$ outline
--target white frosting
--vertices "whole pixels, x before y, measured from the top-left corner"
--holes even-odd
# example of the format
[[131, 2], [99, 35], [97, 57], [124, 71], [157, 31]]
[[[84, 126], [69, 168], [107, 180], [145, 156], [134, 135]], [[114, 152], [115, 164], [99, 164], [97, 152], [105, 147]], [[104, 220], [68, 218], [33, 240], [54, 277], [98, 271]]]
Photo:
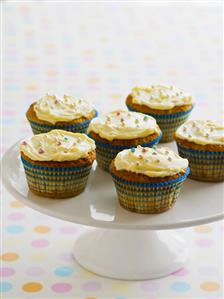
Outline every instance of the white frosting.
[[43, 98], [39, 99], [34, 105], [34, 110], [36, 114], [39, 119], [49, 122], [53, 124], [60, 121], [71, 121], [83, 117], [90, 117], [94, 109], [93, 106], [86, 101], [82, 99], [76, 99], [71, 96], [64, 95], [64, 98], [59, 98], [53, 95], [46, 94]]
[[78, 133], [74, 133], [62, 130], [52, 130], [51, 132], [35, 135], [30, 138], [26, 139], [21, 143], [20, 147], [20, 151], [24, 153], [26, 156], [35, 161], [59, 161], [57, 162], [66, 161], [72, 161], [87, 157], [89, 152], [95, 150], [95, 142], [86, 135]]
[[176, 134], [177, 138], [188, 140], [188, 141], [203, 145], [210, 144], [219, 144], [224, 145], [224, 124], [220, 122], [208, 120], [192, 120], [185, 123], [177, 129]]
[[150, 177], [161, 177], [172, 176], [182, 171], [188, 167], [188, 160], [182, 158], [168, 148], [145, 148], [138, 146], [137, 148], [127, 149], [122, 151], [118, 153], [115, 159], [115, 168], [118, 170], [124, 170], [135, 173], [143, 174]]
[[152, 134], [156, 132], [161, 133], [156, 123], [156, 120], [152, 117], [141, 113], [135, 112], [131, 112], [124, 110], [117, 110], [101, 116], [92, 120], [90, 124], [88, 130], [88, 134], [92, 131], [98, 134], [102, 138], [104, 138], [110, 141], [114, 139], [131, 139], [145, 137]]
[[136, 104], [148, 106], [149, 108], [161, 110], [166, 110], [174, 108], [176, 106], [187, 105], [191, 105], [193, 104], [192, 99], [192, 97], [179, 88], [174, 88], [173, 86], [157, 85], [150, 85], [152, 86], [144, 87], [137, 87], [133, 88], [131, 94], [132, 98], [132, 102]]

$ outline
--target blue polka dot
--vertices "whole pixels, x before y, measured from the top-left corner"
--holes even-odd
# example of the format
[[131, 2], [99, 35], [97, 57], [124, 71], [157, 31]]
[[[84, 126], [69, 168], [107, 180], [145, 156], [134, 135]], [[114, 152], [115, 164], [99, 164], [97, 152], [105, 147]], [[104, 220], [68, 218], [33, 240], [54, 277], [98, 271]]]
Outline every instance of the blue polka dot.
[[172, 289], [177, 292], [184, 292], [188, 291], [191, 287], [188, 283], [182, 282], [176, 282], [171, 285], [171, 289]]
[[54, 275], [61, 276], [68, 276], [72, 274], [73, 273], [73, 269], [69, 267], [59, 267], [57, 268], [56, 268], [54, 272], [56, 274]]
[[24, 227], [23, 226], [15, 225], [9, 225], [11, 226], [7, 226], [6, 229], [7, 232], [12, 234], [16, 234], [20, 233], [24, 231]]
[[11, 283], [7, 282], [0, 282], [0, 292], [7, 292], [11, 290], [13, 286], [12, 285]]

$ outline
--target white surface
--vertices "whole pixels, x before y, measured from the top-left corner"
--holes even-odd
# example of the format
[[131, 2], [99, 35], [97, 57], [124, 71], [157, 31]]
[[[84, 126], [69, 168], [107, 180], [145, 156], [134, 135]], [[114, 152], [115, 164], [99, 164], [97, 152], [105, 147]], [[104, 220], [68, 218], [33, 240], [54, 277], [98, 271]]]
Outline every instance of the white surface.
[[97, 274], [112, 278], [130, 280], [139, 280], [152, 279], [162, 277], [174, 272], [183, 267], [188, 257], [188, 250], [183, 239], [176, 234], [165, 231], [134, 231], [94, 229], [95, 230], [82, 234], [78, 239], [75, 244], [73, 255], [78, 262], [85, 268]]
[[80, 195], [69, 199], [59, 200], [43, 198], [35, 195], [30, 192], [27, 185], [23, 168], [20, 158], [19, 151], [17, 143], [6, 152], [3, 158], [3, 167], [4, 171], [3, 182], [8, 191], [25, 204], [43, 213], [65, 220], [81, 224], [97, 227], [117, 229], [149, 229], [147, 230], [178, 228], [216, 221], [223, 217], [223, 183], [208, 183], [195, 181], [188, 179], [185, 181], [179, 197], [175, 206], [165, 213], [154, 215], [146, 215], [138, 214], [127, 211], [120, 206], [117, 199], [115, 189], [110, 175], [98, 168], [95, 163], [89, 178], [86, 190]]

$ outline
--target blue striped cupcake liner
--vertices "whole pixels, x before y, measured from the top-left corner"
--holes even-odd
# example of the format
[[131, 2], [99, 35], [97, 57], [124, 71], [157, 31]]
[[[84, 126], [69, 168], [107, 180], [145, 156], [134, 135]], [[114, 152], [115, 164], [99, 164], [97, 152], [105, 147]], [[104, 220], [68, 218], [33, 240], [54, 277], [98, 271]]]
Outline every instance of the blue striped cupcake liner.
[[[163, 135], [161, 141], [162, 142], [169, 142], [173, 141], [174, 137], [174, 134], [178, 127], [182, 125], [186, 121], [190, 114], [193, 108], [193, 107], [189, 109], [189, 110], [172, 114], [148, 114], [156, 119], [157, 123], [162, 131]], [[135, 110], [132, 106], [128, 105], [127, 106], [130, 111], [134, 111], [138, 112], [140, 111]]]
[[142, 183], [129, 181], [121, 178], [117, 176], [112, 172], [111, 173], [116, 189], [119, 202], [120, 202], [121, 206], [130, 211], [143, 214], [154, 214], [164, 212], [172, 207], [175, 203], [177, 199], [181, 189], [183, 182], [189, 174], [190, 170], [191, 169], [187, 168], [186, 172], [181, 176], [175, 179], [169, 180], [162, 182], [156, 182]]
[[44, 133], [46, 133], [52, 130], [57, 129], [74, 132], [75, 133], [86, 133], [88, 126], [92, 119], [98, 116], [98, 112], [96, 110], [96, 113], [94, 117], [93, 118], [81, 123], [65, 125], [47, 124], [43, 124], [29, 120], [32, 130], [34, 135]]
[[[92, 137], [91, 132], [88, 136], [93, 139], [94, 139], [96, 145], [96, 158], [98, 166], [107, 171], [109, 171], [110, 164], [111, 162], [116, 156], [119, 152], [125, 149], [128, 149], [137, 146], [120, 146], [112, 145], [108, 143], [104, 143]], [[162, 136], [162, 133], [161, 135], [157, 137], [153, 140], [147, 143], [141, 144], [139, 144], [143, 147], [151, 147], [159, 142]]]
[[184, 147], [177, 142], [178, 151], [180, 156], [184, 158], [188, 159], [191, 170], [189, 177], [196, 180], [205, 181], [209, 181], [213, 182], [218, 181], [224, 181], [224, 152], [212, 151], [201, 150], [197, 150], [189, 148]]
[[72, 167], [60, 167], [42, 166], [34, 164], [22, 157], [21, 158], [26, 176], [27, 182], [30, 190], [34, 193], [44, 197], [57, 198], [64, 198], [71, 197], [80, 193], [84, 190], [86, 185], [91, 168], [90, 164], [89, 166]]

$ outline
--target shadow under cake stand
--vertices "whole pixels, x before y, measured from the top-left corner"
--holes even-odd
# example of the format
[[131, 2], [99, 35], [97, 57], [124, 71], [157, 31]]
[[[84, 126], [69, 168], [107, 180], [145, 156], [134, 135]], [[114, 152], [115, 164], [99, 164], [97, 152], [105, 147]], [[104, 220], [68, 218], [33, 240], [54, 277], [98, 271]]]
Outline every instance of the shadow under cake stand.
[[[34, 195], [29, 191], [19, 153], [18, 142], [7, 151], [2, 159], [3, 175], [3, 184], [12, 195], [26, 205], [45, 214], [74, 223], [95, 227], [95, 229], [83, 234], [76, 240], [73, 251], [74, 258], [85, 268], [97, 274], [112, 278], [130, 280], [138, 280], [151, 279], [165, 276], [183, 267], [189, 255], [185, 241], [176, 233], [175, 229], [203, 224], [219, 220], [223, 218], [223, 184], [199, 182], [187, 179], [184, 183], [181, 193], [174, 207], [165, 213], [154, 215], [145, 215], [129, 212], [122, 208], [117, 201], [115, 188], [109, 174], [103, 171], [94, 164], [85, 191], [77, 197], [62, 200], [44, 198]], [[175, 144], [169, 144], [173, 148]]]

